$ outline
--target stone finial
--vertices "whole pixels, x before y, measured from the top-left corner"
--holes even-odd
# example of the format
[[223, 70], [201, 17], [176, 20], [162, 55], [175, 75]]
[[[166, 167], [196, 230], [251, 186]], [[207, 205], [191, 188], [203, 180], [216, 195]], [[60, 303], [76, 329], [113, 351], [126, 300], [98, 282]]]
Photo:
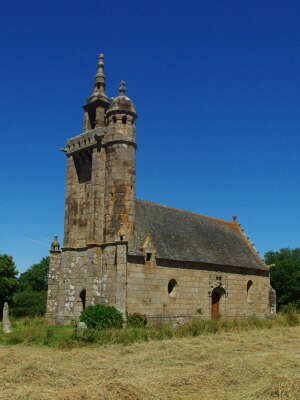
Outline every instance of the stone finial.
[[59, 251], [60, 249], [60, 245], [58, 241], [58, 236], [54, 236], [54, 238], [51, 244], [51, 251]]
[[9, 307], [7, 302], [4, 303], [3, 312], [3, 317], [2, 321], [3, 327], [3, 332], [6, 333], [10, 333], [12, 331], [11, 328], [11, 323], [9, 317]]
[[91, 97], [97, 97], [99, 96], [107, 98], [105, 91], [106, 84], [105, 82], [106, 78], [104, 70], [105, 66], [104, 61], [104, 55], [102, 52], [99, 56], [97, 72], [95, 78], [95, 85], [93, 93]]
[[104, 54], [102, 53], [99, 55], [98, 66], [96, 77], [96, 82], [101, 82], [105, 81], [105, 77], [104, 66], [105, 68], [104, 59]]
[[236, 221], [238, 217], [236, 216], [232, 216], [233, 221]]
[[121, 96], [125, 96], [126, 92], [126, 82], [123, 80], [121, 80], [119, 86], [119, 95]]

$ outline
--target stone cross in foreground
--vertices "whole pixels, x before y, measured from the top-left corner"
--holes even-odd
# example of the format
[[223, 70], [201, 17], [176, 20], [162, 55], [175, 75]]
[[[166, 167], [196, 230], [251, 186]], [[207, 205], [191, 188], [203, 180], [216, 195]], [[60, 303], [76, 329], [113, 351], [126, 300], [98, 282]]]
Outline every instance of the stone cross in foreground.
[[3, 312], [3, 317], [2, 321], [3, 329], [4, 333], [10, 333], [11, 331], [11, 323], [9, 317], [9, 307], [7, 302], [4, 303]]

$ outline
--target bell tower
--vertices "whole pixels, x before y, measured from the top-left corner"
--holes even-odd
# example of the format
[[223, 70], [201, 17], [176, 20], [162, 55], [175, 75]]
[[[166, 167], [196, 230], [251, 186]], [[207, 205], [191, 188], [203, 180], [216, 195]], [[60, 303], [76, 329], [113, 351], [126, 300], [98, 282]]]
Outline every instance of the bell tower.
[[83, 108], [84, 112], [83, 133], [69, 139], [63, 151], [67, 158], [67, 173], [64, 230], [64, 242], [61, 249], [57, 246], [51, 250], [51, 258], [49, 270], [47, 313], [47, 320], [58, 323], [65, 323], [79, 316], [84, 307], [93, 304], [107, 304], [116, 306], [120, 310], [125, 313], [127, 247], [133, 237], [135, 213], [135, 157], [136, 147], [135, 124], [137, 116], [134, 104], [126, 94], [125, 82], [121, 80], [118, 96], [109, 99], [106, 93], [104, 55], [100, 53], [93, 91]]
[[100, 54], [94, 90], [84, 107], [84, 133], [68, 140], [65, 150], [68, 159], [67, 172], [67, 188], [65, 210], [65, 222], [64, 247], [82, 247], [93, 244], [118, 240], [128, 240], [133, 231], [134, 221], [135, 183], [135, 153], [136, 149], [135, 128], [135, 121], [137, 116], [134, 104], [126, 95], [125, 81], [121, 81], [118, 96], [109, 100], [105, 91], [104, 55]]

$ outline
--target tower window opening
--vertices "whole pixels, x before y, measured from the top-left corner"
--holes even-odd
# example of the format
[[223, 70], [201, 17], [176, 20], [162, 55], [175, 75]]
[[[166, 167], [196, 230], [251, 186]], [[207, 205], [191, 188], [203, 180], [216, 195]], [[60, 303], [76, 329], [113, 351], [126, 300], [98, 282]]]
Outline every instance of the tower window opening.
[[148, 252], [146, 254], [146, 261], [151, 261], [152, 257], [152, 253]]
[[126, 124], [127, 120], [127, 116], [123, 116], [122, 119], [122, 124]]
[[73, 155], [74, 162], [77, 174], [79, 184], [80, 183], [82, 183], [87, 182], [91, 180], [92, 166], [92, 154], [90, 150], [86, 149], [80, 151]]
[[95, 127], [96, 114], [95, 109], [91, 109], [93, 110], [89, 110], [89, 114], [88, 112], [89, 118], [91, 129], [94, 129]]
[[79, 297], [80, 297], [82, 304], [82, 310], [84, 311], [86, 307], [86, 289], [83, 289], [80, 293]]
[[113, 123], [116, 123], [117, 121], [116, 116], [113, 116], [112, 119]]
[[175, 297], [176, 293], [177, 281], [175, 279], [171, 279], [168, 284], [168, 292], [170, 297]]

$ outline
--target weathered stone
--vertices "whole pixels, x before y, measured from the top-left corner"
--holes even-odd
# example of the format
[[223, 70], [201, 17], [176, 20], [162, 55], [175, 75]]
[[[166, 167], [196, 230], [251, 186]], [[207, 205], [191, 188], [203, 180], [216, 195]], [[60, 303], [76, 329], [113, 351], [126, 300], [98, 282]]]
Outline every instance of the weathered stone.
[[4, 303], [3, 311], [3, 315], [2, 324], [4, 333], [10, 333], [12, 331], [11, 326], [11, 324], [9, 316], [9, 307], [7, 302]]

